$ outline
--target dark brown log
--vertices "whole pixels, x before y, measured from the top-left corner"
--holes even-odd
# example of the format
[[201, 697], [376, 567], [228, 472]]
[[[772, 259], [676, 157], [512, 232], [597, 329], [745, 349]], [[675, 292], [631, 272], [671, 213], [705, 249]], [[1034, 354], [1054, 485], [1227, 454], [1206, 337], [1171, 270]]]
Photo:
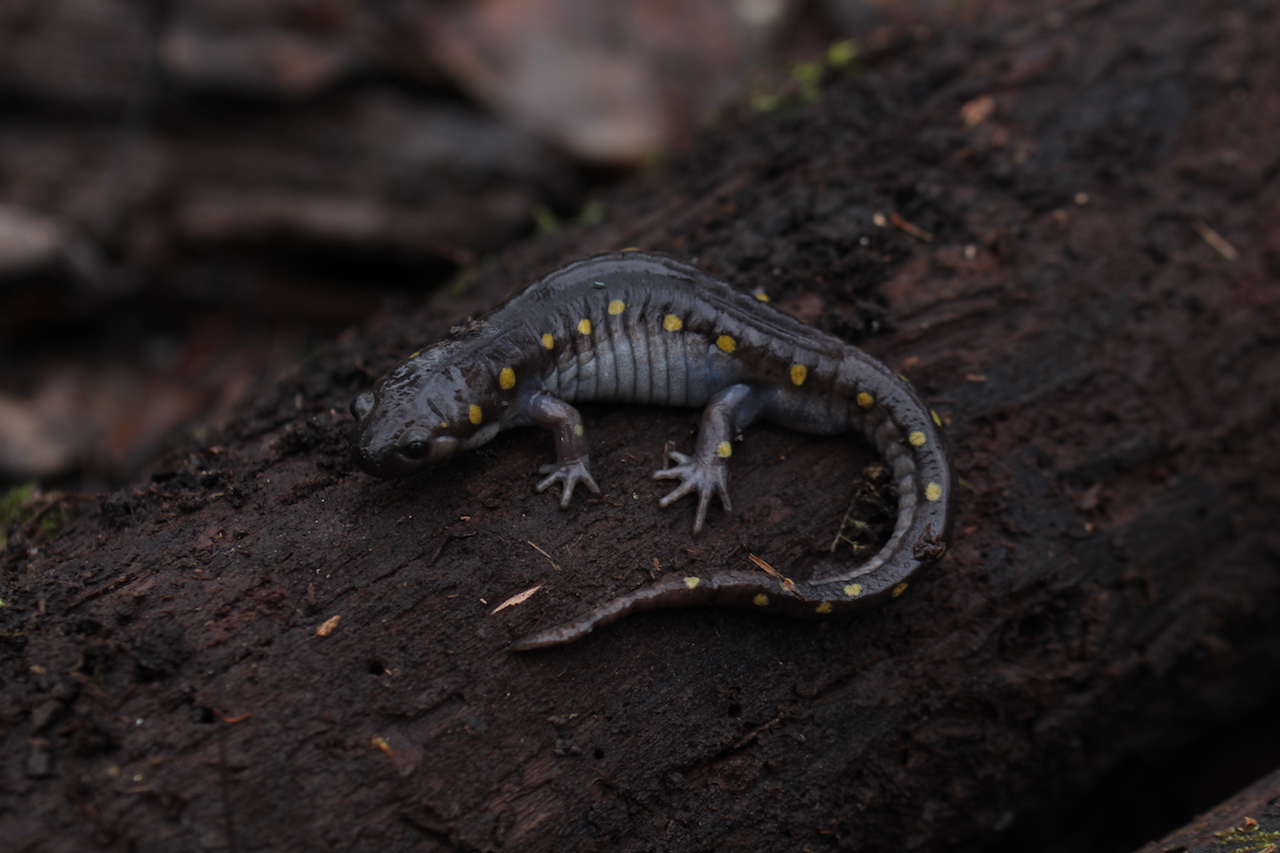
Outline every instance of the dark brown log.
[[[465, 299], [339, 342], [262, 400], [219, 444], [172, 459], [147, 482], [88, 502], [53, 536], [31, 523], [13, 535], [0, 560], [0, 725], [4, 754], [0, 836], [18, 850], [694, 850], [951, 849], [989, 839], [1030, 808], [1088, 787], [1120, 759], [1274, 703], [1280, 660], [1280, 543], [1276, 531], [1280, 301], [1279, 18], [1273, 3], [1121, 0], [1037, 9], [887, 44], [861, 74], [831, 70], [818, 102], [733, 121], [654, 178], [614, 200], [602, 226], [525, 247], [482, 275]], [[530, 476], [549, 452], [544, 435], [512, 434], [425, 477], [382, 484], [355, 472], [345, 457], [346, 401], [398, 358], [537, 274], [584, 253], [629, 245], [675, 253], [865, 346], [911, 377], [949, 422], [964, 490], [950, 556], [898, 602], [857, 619], [818, 625], [720, 609], [643, 614], [566, 649], [518, 656], [504, 651], [516, 637], [673, 570], [744, 565], [749, 553], [788, 568], [829, 545], [872, 457], [860, 443], [753, 429], [734, 458], [735, 515], [713, 514], [707, 534], [692, 540], [690, 508], [656, 510], [661, 487], [647, 479], [668, 439], [688, 447], [696, 420], [689, 412], [597, 406], [587, 413], [596, 475], [606, 493], [560, 512]], [[497, 605], [537, 585], [542, 590], [518, 606]]]
[[1217, 853], [1224, 850], [1255, 851], [1280, 850], [1280, 770], [1262, 779], [1163, 839], [1145, 846], [1137, 853]]

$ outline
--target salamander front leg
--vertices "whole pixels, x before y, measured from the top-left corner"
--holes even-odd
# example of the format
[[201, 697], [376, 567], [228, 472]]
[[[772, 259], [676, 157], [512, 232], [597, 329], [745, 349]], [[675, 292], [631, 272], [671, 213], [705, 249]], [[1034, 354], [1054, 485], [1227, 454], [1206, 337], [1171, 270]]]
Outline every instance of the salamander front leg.
[[654, 472], [653, 479], [679, 479], [681, 484], [659, 501], [659, 506], [665, 508], [686, 495], [697, 492], [698, 503], [693, 532], [698, 533], [703, 527], [712, 494], [718, 494], [726, 512], [732, 512], [728, 491], [727, 459], [732, 455], [731, 437], [756, 419], [757, 407], [752, 387], [741, 384], [724, 389], [713, 396], [703, 413], [695, 453], [692, 457], [669, 449], [667, 455], [677, 465]]
[[529, 414], [534, 424], [551, 430], [554, 436], [557, 458], [556, 462], [540, 466], [539, 473], [549, 474], [536, 485], [536, 492], [541, 493], [557, 482], [563, 485], [560, 507], [568, 508], [575, 486], [580, 482], [593, 493], [599, 495], [600, 490], [589, 470], [589, 448], [585, 438], [581, 415], [572, 405], [549, 394], [539, 393], [531, 397], [528, 404]]

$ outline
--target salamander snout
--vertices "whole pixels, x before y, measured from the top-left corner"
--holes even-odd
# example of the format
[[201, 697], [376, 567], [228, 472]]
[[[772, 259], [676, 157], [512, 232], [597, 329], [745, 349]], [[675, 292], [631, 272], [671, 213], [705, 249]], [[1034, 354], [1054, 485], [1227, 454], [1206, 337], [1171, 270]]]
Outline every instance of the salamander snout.
[[395, 478], [413, 473], [426, 465], [429, 447], [424, 441], [412, 440], [404, 444], [394, 441], [382, 441], [366, 432], [358, 437], [353, 448], [352, 458], [355, 463], [368, 474], [381, 478]]
[[351, 401], [349, 409], [356, 422], [352, 445], [352, 460], [367, 473], [379, 477], [389, 477], [402, 476], [417, 467], [414, 453], [416, 446], [407, 454], [402, 453], [395, 429], [388, 429], [385, 417], [370, 417], [377, 406], [377, 396], [371, 391], [366, 391]]
[[447, 458], [462, 447], [463, 441], [454, 434], [460, 425], [465, 428], [473, 426], [472, 410], [481, 411], [480, 407], [470, 403], [465, 396], [467, 387], [463, 377], [455, 371], [433, 372], [425, 368], [422, 356], [402, 363], [373, 389], [359, 394], [350, 404], [350, 411], [355, 420], [352, 436], [352, 459], [361, 469], [376, 477], [389, 478], [406, 476]]
[[[352, 449], [352, 460], [366, 472], [379, 478], [393, 478], [409, 475], [450, 456], [459, 449], [459, 441], [452, 436], [431, 432], [417, 426], [388, 424], [386, 419], [378, 416], [368, 417], [370, 409], [364, 409], [365, 420], [357, 423]], [[354, 411], [360, 402], [359, 397], [352, 405]]]

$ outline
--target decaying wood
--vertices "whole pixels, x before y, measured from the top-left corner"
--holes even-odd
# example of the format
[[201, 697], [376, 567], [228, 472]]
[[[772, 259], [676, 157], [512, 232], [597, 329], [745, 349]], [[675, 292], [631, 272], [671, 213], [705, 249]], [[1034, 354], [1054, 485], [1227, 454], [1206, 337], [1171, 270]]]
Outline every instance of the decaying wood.
[[1255, 851], [1280, 850], [1280, 770], [1262, 779], [1163, 839], [1143, 847], [1138, 853], [1217, 853], [1223, 850]]
[[[216, 445], [173, 458], [145, 482], [87, 503], [58, 533], [14, 535], [0, 560], [3, 772], [0, 835], [24, 849], [671, 850], [951, 849], [991, 838], [1031, 806], [1078, 791], [1133, 751], [1274, 701], [1280, 633], [1276, 527], [1280, 162], [1273, 135], [1280, 120], [1280, 22], [1273, 4], [1132, 0], [1071, 5], [1019, 20], [990, 20], [893, 44], [858, 73], [832, 69], [817, 102], [731, 122], [642, 185], [613, 200], [603, 225], [525, 247], [482, 275], [466, 299], [336, 343], [263, 400]], [[690, 538], [690, 508], [655, 509], [661, 489], [648, 479], [667, 440], [690, 446], [695, 414], [615, 406], [588, 409], [595, 473], [606, 493], [560, 512], [530, 476], [550, 452], [544, 436], [520, 432], [418, 479], [382, 484], [357, 473], [345, 458], [346, 401], [404, 353], [539, 273], [582, 254], [629, 245], [674, 253], [868, 348], [915, 381], [950, 425], [963, 492], [949, 557], [898, 601], [861, 618], [819, 625], [719, 609], [643, 614], [560, 651], [509, 655], [513, 639], [668, 571], [749, 565], [750, 555], [786, 568], [829, 546], [848, 507], [876, 519], [874, 461], [861, 443], [753, 429], [734, 456], [734, 515], [712, 514], [706, 535]]]

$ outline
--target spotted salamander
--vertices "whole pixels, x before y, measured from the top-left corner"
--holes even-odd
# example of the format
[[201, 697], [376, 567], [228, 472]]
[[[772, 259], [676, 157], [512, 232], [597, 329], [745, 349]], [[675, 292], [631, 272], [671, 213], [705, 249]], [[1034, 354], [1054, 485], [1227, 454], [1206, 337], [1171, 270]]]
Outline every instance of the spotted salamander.
[[662, 508], [689, 494], [698, 496], [693, 532], [702, 530], [713, 494], [730, 511], [726, 479], [733, 438], [759, 418], [805, 433], [834, 434], [855, 429], [865, 434], [889, 466], [898, 501], [896, 525], [884, 548], [860, 566], [828, 558], [817, 562], [805, 582], [752, 570], [726, 570], [702, 576], [670, 576], [596, 608], [570, 622], [526, 637], [513, 648], [524, 650], [569, 643], [636, 610], [704, 604], [744, 605], [803, 616], [834, 614], [900, 595], [917, 572], [944, 554], [953, 516], [953, 472], [938, 418], [904, 379], [870, 356], [680, 262], [634, 251], [580, 260], [541, 279], [488, 314], [405, 360], [350, 406], [355, 419], [354, 458], [363, 469], [379, 478], [406, 475], [483, 444], [507, 428], [537, 424], [553, 433], [557, 462], [542, 467], [539, 493], [559, 483], [562, 507], [568, 506], [577, 485], [600, 494], [589, 467], [589, 451], [576, 401], [600, 401], [704, 408], [694, 453], [668, 452], [673, 465], [653, 473], [654, 478], [679, 481], [659, 503]]

